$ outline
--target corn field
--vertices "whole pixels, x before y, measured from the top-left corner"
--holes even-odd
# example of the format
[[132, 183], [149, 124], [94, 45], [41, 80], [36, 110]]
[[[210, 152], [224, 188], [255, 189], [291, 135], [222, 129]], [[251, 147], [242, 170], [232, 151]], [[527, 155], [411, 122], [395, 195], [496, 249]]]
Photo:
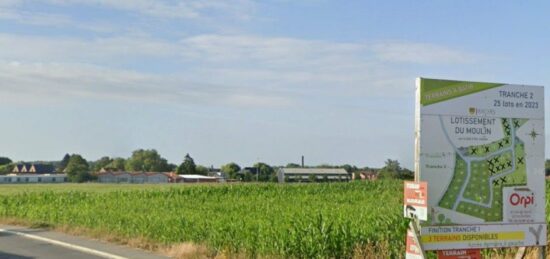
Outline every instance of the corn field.
[[384, 257], [402, 257], [404, 252], [404, 238], [407, 222], [402, 215], [402, 181], [383, 181], [324, 184], [267, 184], [185, 185], [127, 187], [123, 185], [112, 185], [106, 190], [97, 184], [76, 185], [26, 185], [5, 187], [7, 191], [0, 195], [0, 217], [22, 219], [32, 223], [59, 226], [75, 227], [105, 232], [124, 238], [140, 237], [158, 244], [167, 245], [189, 242], [206, 246], [212, 254], [243, 255], [250, 257], [313, 258], [347, 258], [380, 255]]

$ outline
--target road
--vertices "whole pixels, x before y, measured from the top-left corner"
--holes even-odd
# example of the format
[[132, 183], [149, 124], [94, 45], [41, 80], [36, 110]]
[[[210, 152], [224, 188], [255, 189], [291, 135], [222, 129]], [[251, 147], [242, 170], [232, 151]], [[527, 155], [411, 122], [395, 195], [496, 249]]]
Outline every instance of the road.
[[57, 258], [61, 259], [65, 258], [94, 259], [103, 257], [96, 256], [89, 254], [47, 243], [18, 236], [13, 234], [0, 232], [0, 258], [13, 258], [17, 259], [36, 258], [50, 258], [52, 259]]
[[121, 259], [125, 258], [146, 259], [157, 259], [168, 258], [141, 250], [115, 245], [85, 238], [72, 236], [47, 230], [33, 229], [11, 226], [0, 225], [0, 259], [8, 258], [21, 259], [33, 258], [48, 259], [70, 259], [74, 258], [83, 259], [93, 259], [106, 258]]

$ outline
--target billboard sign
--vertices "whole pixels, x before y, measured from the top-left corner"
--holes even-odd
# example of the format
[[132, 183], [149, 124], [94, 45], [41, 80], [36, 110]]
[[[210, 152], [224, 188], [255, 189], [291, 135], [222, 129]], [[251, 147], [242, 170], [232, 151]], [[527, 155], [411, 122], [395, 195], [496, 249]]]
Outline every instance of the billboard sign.
[[544, 144], [544, 87], [535, 86], [443, 80], [418, 78], [416, 88], [416, 116], [415, 163], [416, 180], [428, 182], [428, 219], [421, 226], [421, 239], [424, 250], [439, 250], [546, 245]]

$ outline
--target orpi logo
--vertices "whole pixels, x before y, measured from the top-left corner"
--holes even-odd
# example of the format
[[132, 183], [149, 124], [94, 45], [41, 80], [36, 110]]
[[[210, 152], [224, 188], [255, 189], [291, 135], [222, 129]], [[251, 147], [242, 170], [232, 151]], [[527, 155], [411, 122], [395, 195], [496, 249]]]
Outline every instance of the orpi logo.
[[510, 196], [509, 197], [509, 203], [513, 206], [521, 206], [525, 208], [527, 208], [527, 206], [531, 206], [534, 205], [534, 193], [527, 194], [524, 194], [516, 192], [512, 192]]

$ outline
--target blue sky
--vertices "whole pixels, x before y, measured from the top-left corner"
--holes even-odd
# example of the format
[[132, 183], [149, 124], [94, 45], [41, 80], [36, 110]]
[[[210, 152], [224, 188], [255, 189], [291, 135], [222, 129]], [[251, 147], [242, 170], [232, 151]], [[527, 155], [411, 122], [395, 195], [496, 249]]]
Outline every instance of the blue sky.
[[549, 3], [527, 4], [514, 1], [435, 1], [211, 0], [165, 1], [153, 0], [0, 0], [0, 114], [4, 121], [1, 155], [17, 160], [58, 160], [66, 153], [79, 153], [92, 161], [104, 155], [127, 157], [137, 148], [155, 148], [172, 163], [180, 163], [187, 152], [200, 164], [217, 166], [232, 161], [246, 166], [261, 160], [277, 166], [299, 161], [302, 154], [308, 164], [351, 164], [378, 167], [388, 158], [397, 159], [406, 167], [412, 168], [414, 137], [414, 80], [417, 76], [550, 86], [549, 62], [550, 50]]

